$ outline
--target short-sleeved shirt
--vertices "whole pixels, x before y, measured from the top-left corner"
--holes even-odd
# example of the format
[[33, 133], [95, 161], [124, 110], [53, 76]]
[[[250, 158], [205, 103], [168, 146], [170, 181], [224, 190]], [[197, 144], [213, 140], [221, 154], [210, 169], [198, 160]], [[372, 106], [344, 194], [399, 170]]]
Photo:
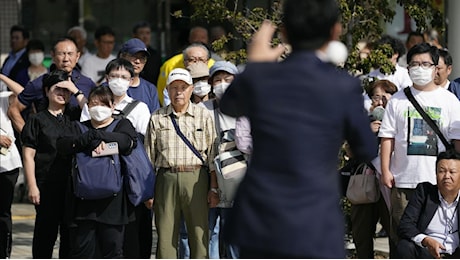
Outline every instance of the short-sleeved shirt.
[[216, 139], [216, 133], [214, 123], [208, 110], [190, 102], [186, 112], [178, 117], [174, 111], [171, 105], [159, 109], [152, 114], [147, 131], [144, 144], [151, 160], [155, 167], [163, 167], [165, 168], [184, 165], [190, 166], [195, 165], [202, 165], [201, 161], [176, 133], [175, 129], [170, 116], [172, 113], [181, 131], [201, 155], [205, 162], [209, 167], [211, 171], [216, 170], [213, 161], [215, 155], [215, 151], [214, 147]]
[[71, 109], [66, 109], [66, 113], [60, 118], [53, 115], [47, 110], [44, 110], [30, 116], [25, 125], [21, 134], [23, 146], [32, 148], [36, 150], [35, 159], [35, 176], [38, 184], [46, 182], [60, 182], [65, 183], [67, 177], [69, 177], [71, 166], [71, 156], [64, 155], [57, 153], [56, 140], [60, 137], [64, 136], [72, 127], [72, 120], [78, 120], [81, 111], [75, 107]]
[[[44, 99], [42, 85], [43, 75], [38, 78], [32, 81], [27, 84], [22, 92], [18, 95], [18, 99], [24, 106], [29, 107], [34, 104], [38, 111], [45, 109], [44, 103]], [[75, 84], [77, 88], [83, 92], [86, 97], [88, 97], [90, 92], [93, 87], [95, 87], [95, 83], [89, 78], [82, 75], [79, 70], [75, 69], [72, 72], [72, 80]], [[70, 105], [72, 106], [79, 107], [78, 102], [72, 94], [70, 101]]]
[[150, 111], [150, 113], [152, 113], [159, 108], [160, 108], [160, 104], [158, 98], [157, 90], [155, 85], [147, 81], [142, 78], [139, 78], [140, 82], [138, 86], [130, 86], [128, 90], [127, 91], [128, 96], [132, 97], [134, 99], [144, 102], [148, 107]]

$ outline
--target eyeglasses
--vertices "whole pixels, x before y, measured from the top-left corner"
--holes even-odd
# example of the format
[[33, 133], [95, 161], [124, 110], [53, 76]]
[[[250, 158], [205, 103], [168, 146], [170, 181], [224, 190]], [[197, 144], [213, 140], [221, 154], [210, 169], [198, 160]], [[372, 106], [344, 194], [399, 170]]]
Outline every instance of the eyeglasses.
[[408, 64], [409, 69], [410, 68], [419, 67], [419, 66], [423, 68], [424, 69], [428, 69], [435, 65], [434, 63], [428, 62], [419, 62], [413, 61]]
[[208, 61], [208, 59], [207, 58], [199, 57], [190, 57], [185, 60], [189, 63], [195, 63], [200, 62], [207, 63]]
[[387, 97], [385, 96], [372, 96], [371, 99], [373, 102], [378, 102], [380, 101], [385, 102], [387, 101]]
[[147, 59], [147, 57], [146, 56], [141, 54], [133, 55], [127, 53], [126, 52], [123, 56], [131, 62], [133, 62], [137, 60], [137, 59], [142, 63], [146, 63]]
[[109, 80], [113, 80], [119, 78], [123, 79], [124, 80], [129, 80], [127, 81], [131, 80], [132, 77], [131, 76], [119, 75], [113, 74], [109, 74], [108, 76]]

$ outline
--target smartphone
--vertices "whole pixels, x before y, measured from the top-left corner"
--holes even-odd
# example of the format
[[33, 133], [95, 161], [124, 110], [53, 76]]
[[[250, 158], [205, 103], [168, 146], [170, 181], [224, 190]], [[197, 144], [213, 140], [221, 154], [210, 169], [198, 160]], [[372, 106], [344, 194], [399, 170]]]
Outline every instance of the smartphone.
[[118, 143], [116, 142], [105, 143], [105, 148], [102, 152], [98, 154], [94, 151], [92, 151], [92, 157], [97, 157], [111, 155], [118, 154], [119, 152], [118, 147]]

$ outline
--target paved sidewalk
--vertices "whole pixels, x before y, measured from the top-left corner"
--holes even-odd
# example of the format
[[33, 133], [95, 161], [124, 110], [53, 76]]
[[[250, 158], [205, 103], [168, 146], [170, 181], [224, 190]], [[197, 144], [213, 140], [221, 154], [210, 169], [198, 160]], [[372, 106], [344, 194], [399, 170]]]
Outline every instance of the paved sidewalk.
[[[32, 242], [35, 217], [35, 210], [33, 205], [29, 203], [13, 203], [12, 209], [13, 219], [13, 245], [11, 259], [32, 259]], [[377, 254], [388, 257], [389, 250], [387, 238], [377, 238], [375, 241], [375, 250]], [[156, 231], [154, 226], [153, 235], [153, 245], [151, 258], [155, 258], [154, 254], [156, 245]], [[53, 253], [53, 258], [58, 258], [58, 249], [59, 241], [57, 241]], [[353, 249], [355, 245], [351, 244], [347, 246], [349, 249]]]

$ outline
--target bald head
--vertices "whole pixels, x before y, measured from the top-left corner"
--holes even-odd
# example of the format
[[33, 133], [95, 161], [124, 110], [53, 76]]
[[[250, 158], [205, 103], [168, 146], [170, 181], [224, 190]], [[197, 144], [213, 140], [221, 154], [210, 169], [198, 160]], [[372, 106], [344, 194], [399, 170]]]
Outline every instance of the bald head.
[[189, 34], [189, 43], [199, 43], [208, 44], [209, 39], [208, 37], [208, 33], [207, 29], [201, 26], [194, 26], [196, 27], [192, 27]]

